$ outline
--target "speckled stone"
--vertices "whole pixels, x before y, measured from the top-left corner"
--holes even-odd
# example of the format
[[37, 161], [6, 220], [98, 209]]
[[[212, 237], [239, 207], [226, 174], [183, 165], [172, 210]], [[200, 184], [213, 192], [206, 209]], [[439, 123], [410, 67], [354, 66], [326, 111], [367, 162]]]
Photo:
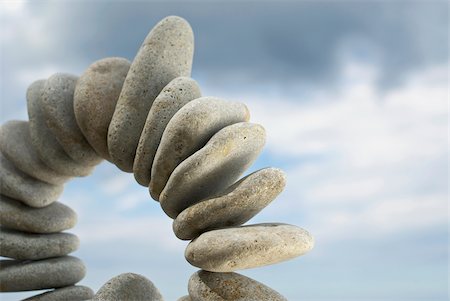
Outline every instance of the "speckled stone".
[[190, 78], [184, 77], [178, 77], [173, 80], [162, 90], [153, 103], [146, 120], [139, 142], [134, 161], [133, 168], [134, 177], [138, 183], [146, 187], [149, 185], [153, 160], [155, 155], [165, 128], [175, 113], [183, 107], [188, 102], [194, 99], [201, 97], [200, 89], [196, 81]]
[[223, 301], [227, 300], [240, 301], [286, 301], [288, 300], [277, 292], [263, 284], [245, 276], [235, 273], [214, 273], [206, 271], [198, 271], [191, 276], [189, 280], [188, 287], [189, 292], [192, 301]]
[[91, 288], [84, 286], [70, 286], [56, 289], [37, 295], [31, 297], [23, 300], [24, 301], [82, 301], [90, 299], [94, 296], [94, 292]]
[[79, 238], [73, 234], [67, 233], [37, 234], [25, 233], [0, 227], [0, 256], [22, 260], [35, 260], [61, 256], [71, 253], [78, 249], [79, 245]]
[[41, 208], [36, 208], [30, 207], [20, 202], [2, 195], [0, 195], [0, 224], [5, 227], [16, 230], [33, 233], [53, 233], [62, 231], [74, 227], [77, 221], [77, 215], [74, 210], [63, 204], [58, 202], [55, 202], [48, 206]]
[[192, 298], [191, 300], [190, 296], [187, 295], [187, 296], [180, 297], [177, 301], [192, 301]]
[[47, 79], [42, 92], [41, 103], [43, 115], [46, 117], [46, 124], [68, 155], [75, 161], [85, 165], [95, 165], [101, 162], [101, 159], [89, 144], [85, 138], [77, 124], [74, 112], [74, 101], [73, 99], [77, 77], [69, 74], [57, 73]]
[[0, 292], [6, 292], [25, 291], [70, 286], [80, 281], [85, 276], [86, 270], [84, 265], [80, 259], [70, 256], [65, 256], [61, 257], [33, 261], [0, 260]]
[[208, 197], [213, 196], [224, 190], [236, 181], [239, 176], [253, 163], [262, 149], [265, 142], [265, 131], [263, 127], [257, 124], [244, 122], [228, 126], [216, 133], [204, 147], [178, 165], [171, 175], [160, 197], [160, 202], [161, 206], [167, 215], [175, 219], [178, 214], [188, 207]]
[[188, 262], [195, 266], [208, 271], [215, 272], [230, 272], [238, 270], [258, 267], [278, 263], [305, 254], [313, 248], [313, 237], [304, 229], [292, 225], [272, 223], [274, 224], [260, 224], [215, 230], [210, 231], [202, 234], [188, 245], [185, 252], [185, 256]]
[[281, 193], [284, 188], [286, 181], [286, 176], [280, 169], [274, 168], [266, 168], [257, 171], [247, 176], [239, 181], [217, 196], [202, 201], [182, 211], [173, 222], [173, 228], [174, 232], [179, 239], [190, 240], [198, 236], [202, 233], [210, 230], [242, 225], [257, 214]]
[[0, 153], [0, 190], [1, 194], [20, 201], [32, 207], [44, 207], [56, 201], [63, 191], [63, 185], [55, 185], [43, 182], [33, 178], [25, 174], [19, 170]]
[[188, 103], [179, 110], [168, 123], [163, 135], [155, 156], [151, 172], [150, 193], [155, 200], [158, 200], [161, 192], [164, 188], [171, 174], [180, 163], [204, 146], [213, 135], [226, 126], [248, 120], [249, 118], [249, 112], [247, 108], [244, 104], [236, 102], [229, 102], [213, 97], [202, 97]]
[[28, 175], [42, 181], [52, 184], [61, 184], [67, 181], [70, 177], [60, 174], [49, 167], [42, 162], [32, 145], [28, 122], [24, 121], [9, 121], [0, 127], [0, 150], [3, 154], [14, 166]]
[[107, 144], [108, 128], [110, 123], [126, 76], [130, 67], [130, 63], [127, 59], [116, 57], [112, 57], [99, 60], [90, 65], [84, 73], [79, 78], [75, 89], [74, 98], [74, 111], [77, 123], [81, 131], [93, 149], [104, 159], [111, 161]]
[[152, 282], [143, 276], [132, 273], [124, 273], [113, 278], [101, 287], [92, 300], [103, 301], [107, 300], [109, 301], [138, 300], [143, 300], [162, 301], [163, 298], [158, 290]]
[[68, 156], [46, 124], [44, 115], [43, 117], [40, 103], [41, 93], [45, 83], [45, 80], [39, 80], [32, 83], [27, 90], [27, 103], [29, 119], [29, 124], [31, 140], [33, 146], [40, 159], [48, 166], [52, 169], [64, 175], [71, 176], [86, 176], [90, 174], [94, 167], [80, 164], [76, 162]]
[[162, 20], [153, 28], [144, 41], [132, 63], [128, 74], [125, 80], [108, 132], [108, 148], [114, 163], [123, 171], [132, 172], [135, 154], [146, 119], [153, 102], [162, 89], [174, 78], [182, 76], [190, 76], [194, 49], [194, 39], [192, 30], [188, 22], [179, 17], [171, 16]]

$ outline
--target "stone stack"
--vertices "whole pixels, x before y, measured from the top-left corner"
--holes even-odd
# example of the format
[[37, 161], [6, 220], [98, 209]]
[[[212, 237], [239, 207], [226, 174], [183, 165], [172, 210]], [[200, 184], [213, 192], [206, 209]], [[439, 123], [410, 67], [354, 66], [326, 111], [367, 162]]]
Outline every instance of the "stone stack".
[[64, 182], [73, 177], [86, 177], [103, 158], [126, 172], [133, 172], [137, 182], [148, 188], [150, 194], [173, 221], [173, 231], [178, 238], [191, 241], [185, 251], [186, 260], [202, 270], [192, 275], [188, 285], [189, 295], [180, 300], [285, 300], [281, 295], [256, 281], [232, 272], [281, 262], [306, 253], [313, 247], [313, 239], [307, 231], [292, 225], [273, 223], [242, 226], [275, 199], [285, 186], [285, 174], [278, 168], [265, 168], [238, 179], [257, 158], [265, 143], [265, 130], [261, 125], [249, 122], [250, 112], [244, 104], [202, 95], [199, 86], [190, 76], [194, 47], [192, 28], [183, 18], [167, 17], [156, 25], [145, 39], [133, 62], [120, 58], [105, 58], [94, 63], [79, 77], [59, 72], [47, 79], [34, 82], [27, 91], [29, 122], [11, 121], [2, 126], [0, 135], [1, 229], [1, 256], [15, 259], [0, 261], [0, 291], [17, 291], [56, 288], [29, 300], [162, 300], [161, 295], [150, 281], [137, 274], [122, 274], [107, 282], [94, 297], [90, 288], [74, 285], [84, 277], [85, 267], [79, 259], [67, 255], [79, 247], [76, 235], [61, 232], [74, 226], [77, 216], [70, 208], [56, 201], [62, 192]]

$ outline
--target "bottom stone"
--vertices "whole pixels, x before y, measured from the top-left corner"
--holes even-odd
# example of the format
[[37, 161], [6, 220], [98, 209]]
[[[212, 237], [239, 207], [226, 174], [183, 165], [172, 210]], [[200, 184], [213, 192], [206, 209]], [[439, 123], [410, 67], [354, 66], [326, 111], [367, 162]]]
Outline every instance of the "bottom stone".
[[60, 288], [50, 291], [37, 295], [31, 297], [23, 300], [24, 301], [81, 301], [91, 299], [94, 295], [93, 290], [88, 287], [84, 286], [70, 286], [66, 287]]

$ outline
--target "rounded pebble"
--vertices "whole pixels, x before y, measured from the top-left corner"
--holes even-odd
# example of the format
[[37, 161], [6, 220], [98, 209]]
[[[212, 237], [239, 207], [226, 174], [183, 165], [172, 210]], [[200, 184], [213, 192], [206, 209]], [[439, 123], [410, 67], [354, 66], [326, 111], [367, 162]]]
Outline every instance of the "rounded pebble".
[[134, 177], [138, 183], [146, 187], [150, 184], [151, 172], [153, 161], [163, 133], [167, 125], [175, 113], [182, 108], [185, 104], [194, 99], [201, 97], [200, 89], [197, 83], [193, 79], [185, 77], [178, 77], [173, 80], [162, 90], [153, 103], [146, 120], [139, 142], [134, 161], [133, 168]]
[[193, 300], [189, 297], [191, 296], [186, 295], [186, 296], [181, 297], [176, 301], [191, 301]]
[[0, 292], [11, 292], [35, 290], [64, 287], [72, 285], [84, 278], [86, 271], [85, 267], [81, 260], [75, 257], [68, 256], [33, 261], [0, 260]]
[[215, 272], [230, 272], [238, 270], [258, 267], [278, 263], [305, 254], [313, 248], [313, 237], [304, 229], [292, 225], [272, 223], [274, 224], [260, 224], [215, 230], [204, 233], [194, 240], [190, 242], [185, 251], [185, 256], [188, 262], [195, 266], [208, 271]]
[[107, 144], [108, 128], [110, 123], [126, 76], [130, 67], [130, 63], [127, 59], [116, 57], [112, 57], [99, 60], [90, 65], [84, 73], [79, 78], [75, 89], [74, 98], [74, 111], [77, 123], [84, 136], [94, 150], [104, 159], [111, 161]]
[[90, 299], [94, 296], [94, 292], [91, 288], [84, 286], [70, 286], [56, 289], [37, 295], [31, 297], [23, 300], [24, 301], [82, 301]]
[[135, 154], [146, 119], [153, 102], [162, 89], [174, 78], [182, 76], [190, 76], [194, 49], [194, 39], [192, 30], [188, 22], [180, 17], [170, 16], [162, 20], [153, 28], [144, 41], [132, 63], [121, 92], [108, 132], [108, 148], [114, 163], [123, 171], [132, 172]]
[[210, 230], [242, 225], [253, 217], [277, 197], [280, 192], [284, 189], [286, 181], [286, 176], [280, 169], [274, 168], [266, 168], [257, 171], [240, 180], [225, 191], [219, 195], [202, 201], [182, 211], [173, 222], [173, 228], [174, 232], [178, 238], [186, 240], [194, 239], [202, 233]]
[[215, 134], [204, 147], [182, 162], [172, 173], [160, 197], [160, 203], [162, 208], [167, 215], [172, 218], [176, 218], [180, 212], [198, 202], [208, 197], [214, 196], [224, 190], [236, 181], [239, 176], [250, 166], [257, 157], [262, 149], [265, 142], [265, 131], [263, 127], [257, 124], [244, 122], [234, 124], [226, 127]]
[[78, 249], [79, 245], [79, 240], [77, 236], [73, 234], [67, 233], [37, 234], [25, 233], [4, 228], [0, 228], [0, 256], [22, 260], [35, 260], [61, 256], [66, 255]]

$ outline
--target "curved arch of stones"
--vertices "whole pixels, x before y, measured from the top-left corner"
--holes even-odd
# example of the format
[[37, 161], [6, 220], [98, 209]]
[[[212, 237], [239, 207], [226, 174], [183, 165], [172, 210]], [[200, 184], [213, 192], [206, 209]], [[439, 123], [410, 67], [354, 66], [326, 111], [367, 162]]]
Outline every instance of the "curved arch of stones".
[[74, 285], [85, 276], [85, 268], [81, 260], [67, 255], [78, 248], [79, 240], [75, 235], [63, 232], [76, 224], [76, 212], [57, 200], [63, 190], [63, 184], [71, 178], [87, 176], [102, 159], [108, 160], [126, 172], [133, 172], [137, 182], [149, 189], [151, 196], [158, 201], [166, 214], [173, 219], [173, 231], [178, 238], [191, 241], [184, 252], [187, 262], [202, 269], [191, 276], [188, 285], [189, 295], [179, 300], [286, 300], [278, 293], [256, 281], [233, 272], [239, 270], [277, 263], [304, 254], [313, 247], [313, 239], [307, 231], [292, 225], [272, 223], [242, 226], [273, 200], [285, 186], [285, 175], [281, 170], [274, 168], [261, 169], [239, 180], [239, 176], [253, 163], [264, 145], [266, 135], [262, 126], [249, 122], [249, 113], [245, 105], [212, 97], [203, 97], [197, 84], [190, 76], [194, 46], [192, 29], [184, 19], [172, 15], [159, 22], [147, 36], [132, 63], [122, 58], [105, 58], [94, 63], [79, 77], [58, 73], [45, 80], [35, 81], [27, 90], [28, 121], [11, 121], [2, 125], [0, 134], [1, 186], [0, 212], [1, 226], [0, 255], [11, 259], [0, 261], [0, 290], [4, 292], [52, 289], [28, 300], [162, 300], [162, 296], [150, 281], [140, 275], [129, 273], [115, 277], [105, 284], [95, 295], [89, 287]]

